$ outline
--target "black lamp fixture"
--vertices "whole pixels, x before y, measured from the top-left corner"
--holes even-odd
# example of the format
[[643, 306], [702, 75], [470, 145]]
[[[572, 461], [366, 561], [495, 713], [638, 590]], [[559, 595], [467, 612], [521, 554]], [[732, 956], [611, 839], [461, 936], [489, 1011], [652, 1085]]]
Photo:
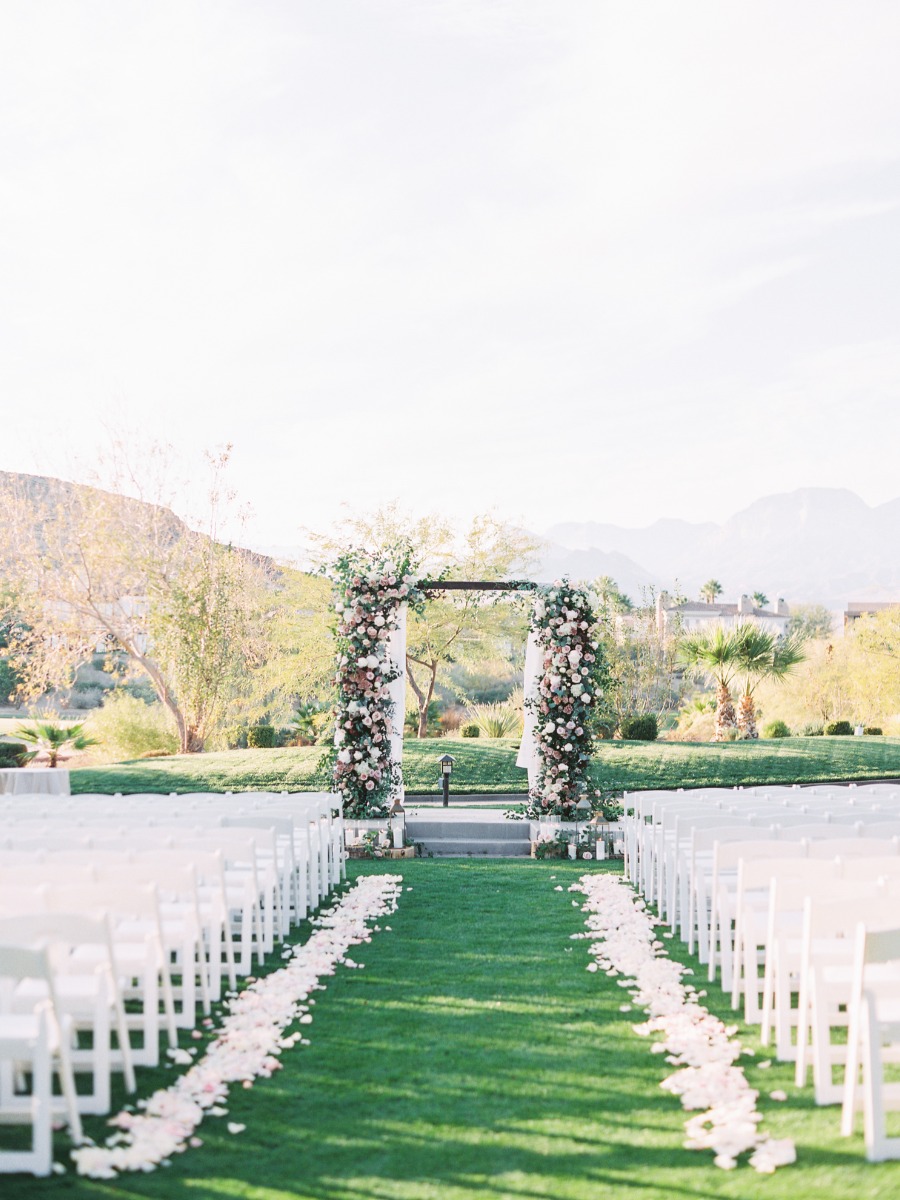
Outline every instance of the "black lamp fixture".
[[444, 754], [440, 760], [442, 785], [443, 793], [443, 806], [447, 807], [449, 803], [449, 783], [453, 768], [454, 758], [448, 754]]

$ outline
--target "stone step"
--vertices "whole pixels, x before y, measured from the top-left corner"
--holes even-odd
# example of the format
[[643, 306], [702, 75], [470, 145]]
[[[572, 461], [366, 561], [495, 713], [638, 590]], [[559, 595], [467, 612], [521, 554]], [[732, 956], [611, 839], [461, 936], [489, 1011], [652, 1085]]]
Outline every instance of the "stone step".
[[424, 841], [449, 838], [457, 841], [476, 840], [490, 840], [500, 842], [529, 840], [529, 824], [524, 822], [501, 821], [497, 822], [475, 821], [451, 821], [414, 819], [408, 818], [406, 824], [407, 832], [415, 841]]

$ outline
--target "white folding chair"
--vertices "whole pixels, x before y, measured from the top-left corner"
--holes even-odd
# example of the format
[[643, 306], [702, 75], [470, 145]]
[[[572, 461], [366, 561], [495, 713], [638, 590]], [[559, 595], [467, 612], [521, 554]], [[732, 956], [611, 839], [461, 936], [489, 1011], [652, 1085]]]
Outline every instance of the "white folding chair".
[[896, 904], [895, 894], [880, 879], [831, 881], [828, 887], [805, 899], [800, 959], [795, 1082], [798, 1087], [805, 1086], [810, 1062], [813, 1070], [814, 1096], [817, 1105], [841, 1103], [844, 1082], [834, 1082], [834, 1067], [845, 1067], [847, 1052], [846, 1035], [836, 1031], [847, 1031], [852, 984], [856, 934], [860, 923], [880, 923]]
[[858, 927], [850, 1008], [847, 1057], [842, 1113], [841, 1132], [844, 1136], [852, 1135], [857, 1107], [862, 1106], [866, 1155], [871, 1162], [900, 1158], [900, 1137], [888, 1137], [886, 1131], [886, 1112], [900, 1108], [900, 1083], [884, 1083], [884, 1063], [900, 1061], [900, 928], [872, 929], [863, 924]]
[[[0, 1171], [48, 1175], [52, 1166], [52, 1126], [54, 1114], [60, 1112], [65, 1116], [72, 1139], [77, 1145], [83, 1139], [69, 1048], [71, 1031], [68, 1019], [61, 1015], [56, 999], [53, 975], [46, 950], [0, 944], [0, 1120], [10, 1123], [29, 1123], [32, 1128], [32, 1145], [30, 1150], [0, 1152]], [[11, 1012], [10, 1005], [19, 987], [33, 981], [44, 984], [45, 996], [30, 1012]], [[52, 1078], [54, 1071], [58, 1076], [62, 1094], [62, 1105], [53, 1097]], [[31, 1092], [23, 1094], [27, 1066], [32, 1081]]]
[[838, 877], [839, 867], [835, 861], [811, 861], [806, 858], [764, 858], [743, 858], [739, 861], [735, 909], [734, 960], [731, 996], [732, 1008], [738, 1008], [743, 995], [744, 1020], [749, 1024], [761, 1024], [760, 996], [765, 980], [759, 976], [760, 962], [765, 963], [772, 878], [809, 882]]
[[[92, 917], [79, 914], [42, 912], [0, 919], [0, 943], [32, 947], [44, 945], [47, 949], [54, 974], [56, 997], [61, 1012], [69, 1018], [75, 1035], [83, 1031], [89, 1035], [89, 1048], [72, 1047], [71, 1056], [74, 1073], [90, 1075], [91, 1088], [78, 1094], [79, 1111], [86, 1113], [105, 1113], [109, 1111], [111, 1094], [110, 1079], [114, 1069], [122, 1070], [128, 1092], [136, 1091], [136, 1085], [124, 1008], [119, 983], [108, 916]], [[16, 1010], [31, 1009], [47, 996], [44, 982], [34, 980], [20, 985], [15, 996]], [[113, 1031], [118, 1041], [118, 1050], [114, 1049], [112, 1042]], [[96, 948], [98, 953], [89, 955], [89, 948]]]

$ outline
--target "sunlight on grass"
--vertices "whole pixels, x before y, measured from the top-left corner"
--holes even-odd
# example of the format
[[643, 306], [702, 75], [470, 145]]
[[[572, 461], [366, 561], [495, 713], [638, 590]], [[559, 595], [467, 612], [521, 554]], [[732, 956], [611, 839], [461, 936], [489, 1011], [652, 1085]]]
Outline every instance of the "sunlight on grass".
[[[799, 1162], [768, 1179], [743, 1166], [728, 1174], [714, 1167], [710, 1155], [683, 1149], [685, 1113], [659, 1085], [669, 1068], [631, 1028], [639, 1013], [621, 1014], [622, 992], [615, 980], [587, 972], [587, 943], [568, 940], [583, 927], [583, 915], [555, 885], [569, 883], [585, 870], [579, 863], [465, 859], [403, 861], [402, 873], [414, 890], [403, 893], [391, 927], [353, 954], [365, 971], [339, 971], [318, 998], [309, 1048], [285, 1054], [283, 1071], [249, 1091], [231, 1089], [228, 1120], [208, 1120], [199, 1129], [204, 1145], [177, 1156], [166, 1170], [102, 1183], [68, 1177], [37, 1180], [7, 1176], [0, 1185], [3, 1200], [114, 1200], [140, 1196], [168, 1200], [240, 1197], [244, 1200], [473, 1200], [619, 1200], [628, 1194], [644, 1200], [703, 1197], [737, 1200], [893, 1200], [900, 1192], [900, 1164], [866, 1164], [860, 1135], [839, 1139], [837, 1110], [815, 1108], [810, 1093], [794, 1089], [792, 1064], [757, 1065], [772, 1055], [752, 1036], [743, 1039], [758, 1055], [742, 1059], [771, 1136], [796, 1138]], [[728, 1021], [735, 1019], [727, 999], [710, 987], [709, 1008]], [[382, 871], [379, 863], [351, 863], [352, 875]], [[153, 1088], [153, 1072], [138, 1077], [143, 1095]], [[247, 1124], [238, 1137], [227, 1134], [227, 1121]], [[767, 1099], [776, 1088], [789, 1094], [787, 1104]], [[100, 1139], [107, 1131], [95, 1118], [89, 1132]], [[688, 959], [677, 943], [666, 943], [676, 957]]]

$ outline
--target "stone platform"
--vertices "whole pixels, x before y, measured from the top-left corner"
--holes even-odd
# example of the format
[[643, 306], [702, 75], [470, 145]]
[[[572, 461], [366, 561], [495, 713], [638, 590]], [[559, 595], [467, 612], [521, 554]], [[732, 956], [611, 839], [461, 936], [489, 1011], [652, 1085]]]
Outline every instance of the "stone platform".
[[[443, 856], [499, 857], [514, 856], [528, 857], [530, 851], [530, 822], [504, 819], [502, 810], [462, 806], [460, 802], [445, 809], [441, 804], [417, 804], [413, 797], [406, 796], [406, 822], [407, 836], [421, 845], [424, 855]], [[494, 803], [508, 801], [510, 806], [524, 801], [524, 797], [493, 796], [489, 799]]]

